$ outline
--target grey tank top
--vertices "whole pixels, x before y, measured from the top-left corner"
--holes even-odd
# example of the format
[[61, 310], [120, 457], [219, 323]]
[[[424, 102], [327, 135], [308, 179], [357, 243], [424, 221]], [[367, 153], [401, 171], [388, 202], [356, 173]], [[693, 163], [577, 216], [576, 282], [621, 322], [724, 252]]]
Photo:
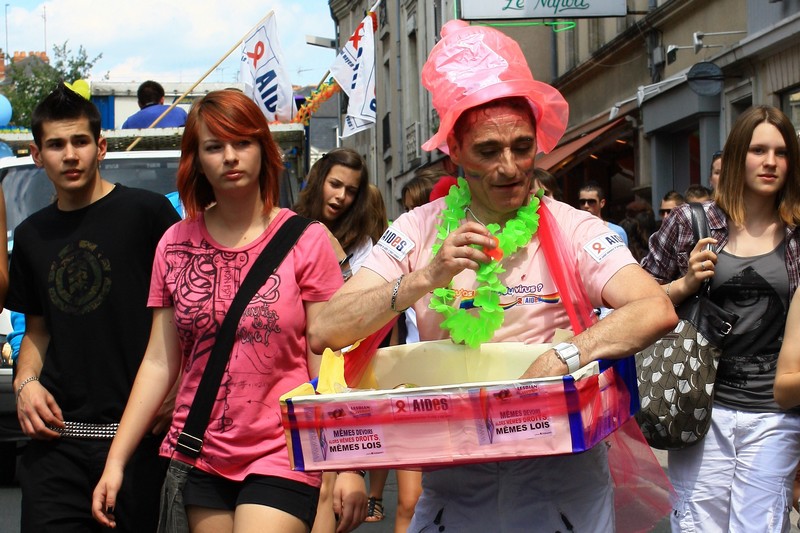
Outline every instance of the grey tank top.
[[738, 257], [722, 251], [719, 255], [712, 287], [711, 300], [740, 316], [728, 339], [720, 359], [715, 388], [715, 401], [730, 408], [758, 412], [781, 412], [773, 397], [773, 387], [776, 371], [777, 358], [782, 342], [789, 300], [789, 279], [785, 261], [785, 242], [781, 243], [775, 250], [766, 254], [750, 257]]

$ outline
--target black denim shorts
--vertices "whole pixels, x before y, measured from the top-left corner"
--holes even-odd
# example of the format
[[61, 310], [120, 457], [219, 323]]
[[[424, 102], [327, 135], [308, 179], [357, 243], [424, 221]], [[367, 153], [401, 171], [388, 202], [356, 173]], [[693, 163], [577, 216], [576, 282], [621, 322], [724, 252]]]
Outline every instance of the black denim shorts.
[[319, 495], [319, 489], [297, 481], [274, 476], [249, 475], [242, 481], [232, 481], [195, 468], [189, 472], [183, 491], [183, 505], [233, 511], [240, 504], [256, 504], [278, 509], [298, 518], [307, 524], [311, 529], [315, 518]]

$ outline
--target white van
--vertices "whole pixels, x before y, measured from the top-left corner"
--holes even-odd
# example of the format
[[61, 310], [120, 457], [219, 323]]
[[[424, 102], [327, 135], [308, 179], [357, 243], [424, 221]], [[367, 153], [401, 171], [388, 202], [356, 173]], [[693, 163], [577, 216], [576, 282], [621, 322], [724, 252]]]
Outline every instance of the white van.
[[[52, 202], [55, 196], [55, 190], [43, 169], [37, 168], [29, 156], [20, 158], [0, 158], [0, 181], [5, 197], [7, 217], [9, 255], [13, 255], [14, 229], [27, 217]], [[100, 166], [103, 178], [111, 182], [150, 190], [167, 195], [176, 191], [176, 176], [180, 154], [180, 150], [158, 150], [151, 151], [108, 152]], [[26, 440], [18, 424], [12, 380], [12, 367], [0, 356], [0, 486], [13, 481], [17, 443]], [[4, 310], [0, 316], [0, 347], [5, 343], [5, 337], [11, 330], [8, 310]]]

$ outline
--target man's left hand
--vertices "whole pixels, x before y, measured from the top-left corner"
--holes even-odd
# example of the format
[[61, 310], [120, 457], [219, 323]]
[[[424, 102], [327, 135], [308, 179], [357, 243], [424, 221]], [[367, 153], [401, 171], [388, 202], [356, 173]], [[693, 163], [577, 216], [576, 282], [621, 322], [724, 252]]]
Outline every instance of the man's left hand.
[[526, 379], [566, 375], [568, 372], [568, 366], [556, 355], [555, 351], [551, 349], [541, 354], [518, 379]]

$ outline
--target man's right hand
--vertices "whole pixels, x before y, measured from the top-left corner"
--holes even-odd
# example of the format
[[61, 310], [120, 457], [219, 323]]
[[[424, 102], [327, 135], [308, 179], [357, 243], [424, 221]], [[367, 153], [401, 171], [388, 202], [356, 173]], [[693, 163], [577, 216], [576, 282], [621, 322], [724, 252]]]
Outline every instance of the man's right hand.
[[17, 398], [17, 414], [20, 425], [24, 433], [33, 439], [48, 440], [60, 437], [59, 433], [47, 427], [64, 428], [63, 413], [52, 395], [37, 380], [29, 382], [25, 385]]
[[482, 225], [476, 222], [470, 221], [451, 232], [444, 240], [437, 254], [423, 270], [432, 288], [446, 287], [457, 274], [466, 269], [477, 270], [482, 264], [489, 263], [492, 259], [484, 250], [494, 250], [497, 245], [497, 239]]

